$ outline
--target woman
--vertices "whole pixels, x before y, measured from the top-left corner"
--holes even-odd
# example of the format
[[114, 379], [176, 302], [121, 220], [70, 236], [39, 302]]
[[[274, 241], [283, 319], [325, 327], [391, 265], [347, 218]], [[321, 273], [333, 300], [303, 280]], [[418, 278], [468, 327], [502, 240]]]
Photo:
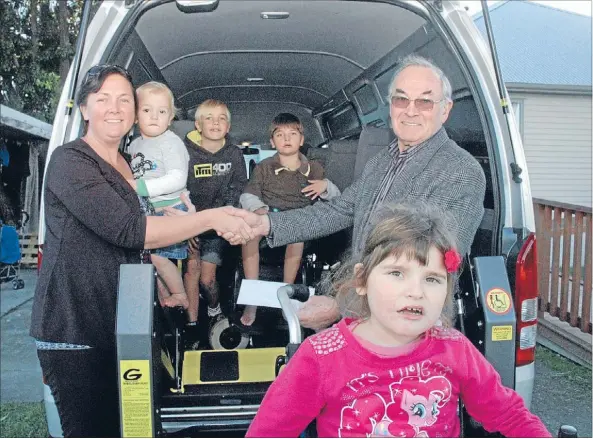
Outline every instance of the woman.
[[38, 281], [33, 305], [31, 334], [36, 340], [42, 370], [56, 401], [65, 437], [116, 437], [120, 435], [115, 331], [116, 300], [119, 265], [125, 263], [140, 263], [143, 250], [167, 246], [187, 239], [210, 229], [227, 236], [240, 234], [242, 243], [254, 237], [251, 229], [235, 209], [228, 207], [177, 216], [145, 216], [136, 193], [127, 180], [133, 180], [131, 169], [119, 150], [121, 140], [130, 130], [135, 120], [135, 96], [131, 79], [127, 71], [117, 66], [103, 65], [90, 68], [78, 91], [77, 102], [85, 122], [85, 133], [82, 137], [57, 148], [50, 159], [45, 178], [45, 194], [46, 235], [44, 258]]

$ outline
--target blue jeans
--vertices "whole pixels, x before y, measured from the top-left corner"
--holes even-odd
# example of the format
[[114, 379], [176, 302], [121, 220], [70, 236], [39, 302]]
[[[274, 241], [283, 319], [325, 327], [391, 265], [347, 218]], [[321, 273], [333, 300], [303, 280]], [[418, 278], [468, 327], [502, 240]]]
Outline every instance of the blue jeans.
[[[182, 242], [165, 247], [154, 250], [154, 254], [165, 258], [176, 259], [186, 259], [188, 256], [188, 245], [186, 240]], [[172, 206], [173, 208], [187, 212], [188, 211], [187, 206], [183, 203], [181, 203], [176, 205]], [[155, 216], [164, 216], [164, 211], [155, 212]]]

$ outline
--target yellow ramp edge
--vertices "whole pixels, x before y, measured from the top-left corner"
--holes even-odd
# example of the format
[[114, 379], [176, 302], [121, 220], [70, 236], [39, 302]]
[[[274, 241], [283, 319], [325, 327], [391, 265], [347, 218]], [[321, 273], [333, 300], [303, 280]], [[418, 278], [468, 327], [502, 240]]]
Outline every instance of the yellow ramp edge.
[[[277, 358], [285, 355], [286, 351], [284, 347], [279, 348], [264, 348], [210, 351], [186, 351], [184, 355], [182, 381], [182, 385], [199, 385], [204, 384], [237, 383], [272, 382], [276, 378], [276, 374], [275, 370]], [[238, 358], [239, 380], [212, 381], [202, 381], [200, 375], [200, 366], [203, 353], [214, 354], [217, 352], [224, 353], [233, 352], [237, 352]]]

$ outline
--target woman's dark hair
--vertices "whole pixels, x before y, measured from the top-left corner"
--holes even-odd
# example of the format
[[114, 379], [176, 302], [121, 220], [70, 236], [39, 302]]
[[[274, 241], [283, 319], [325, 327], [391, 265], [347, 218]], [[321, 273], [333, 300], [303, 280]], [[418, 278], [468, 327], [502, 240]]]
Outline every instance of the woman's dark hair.
[[[88, 70], [82, 82], [77, 91], [76, 98], [76, 105], [79, 107], [87, 104], [88, 96], [93, 93], [97, 93], [101, 88], [107, 77], [113, 74], [117, 74], [128, 80], [132, 89], [132, 96], [134, 99], [134, 104], [136, 107], [137, 103], [135, 97], [135, 88], [131, 76], [127, 70], [117, 65], [101, 64], [103, 65], [95, 65]], [[86, 134], [88, 127], [88, 121], [84, 120], [83, 134]]]
[[79, 106], [86, 104], [90, 94], [98, 92], [101, 88], [107, 77], [113, 74], [119, 74], [128, 80], [134, 92], [135, 88], [131, 77], [128, 71], [120, 66], [103, 64], [105, 65], [97, 65], [90, 68], [86, 74], [77, 92], [76, 99], [76, 105]]

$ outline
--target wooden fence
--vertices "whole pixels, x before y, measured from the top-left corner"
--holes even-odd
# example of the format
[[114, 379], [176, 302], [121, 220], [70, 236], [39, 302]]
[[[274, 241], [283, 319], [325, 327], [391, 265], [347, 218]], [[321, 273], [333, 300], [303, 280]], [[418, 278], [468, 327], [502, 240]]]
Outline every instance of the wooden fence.
[[24, 267], [33, 268], [37, 266], [38, 248], [38, 233], [29, 234], [21, 235], [19, 237], [21, 248], [21, 263]]
[[534, 199], [538, 261], [538, 282], [540, 302], [539, 312], [547, 312], [574, 327], [578, 327], [584, 332], [592, 333], [591, 314], [592, 282], [592, 208], [540, 199]]

